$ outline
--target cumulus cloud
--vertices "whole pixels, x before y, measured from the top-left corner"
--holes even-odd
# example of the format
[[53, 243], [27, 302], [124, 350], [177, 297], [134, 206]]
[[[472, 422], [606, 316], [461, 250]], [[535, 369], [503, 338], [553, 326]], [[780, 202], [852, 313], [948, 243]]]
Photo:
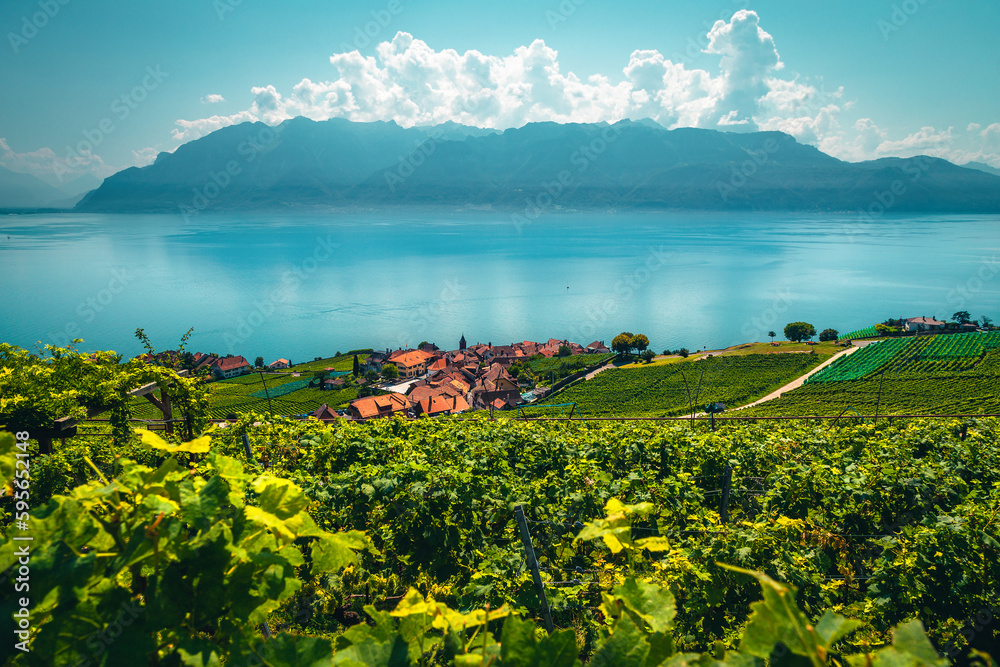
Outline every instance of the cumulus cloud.
[[392, 120], [403, 126], [438, 124], [449, 120], [476, 126], [503, 129], [541, 121], [570, 122], [594, 122], [651, 117], [667, 127], [689, 126], [755, 130], [759, 99], [768, 93], [768, 75], [783, 67], [771, 35], [762, 30], [756, 12], [741, 10], [728, 22], [718, 21], [710, 31], [705, 52], [721, 56], [717, 74], [675, 63], [656, 50], [636, 50], [618, 82], [599, 74], [584, 78], [561, 69], [557, 51], [539, 39], [505, 56], [487, 55], [473, 49], [462, 53], [452, 49], [437, 50], [404, 31], [376, 47], [374, 56], [364, 56], [358, 50], [335, 54], [329, 58], [338, 75], [327, 82], [303, 79], [285, 96], [271, 86], [253, 88], [253, 106], [237, 115], [178, 121], [173, 138], [182, 142], [232, 123], [254, 120], [275, 123], [299, 115], [318, 120], [340, 117], [355, 121]]
[[240, 113], [177, 121], [172, 138], [181, 144], [226, 126], [252, 120], [273, 125], [299, 115], [318, 121], [336, 117], [363, 122], [392, 120], [403, 126], [432, 125], [447, 121], [502, 130], [532, 122], [615, 122], [622, 119], [651, 118], [667, 128], [696, 127], [734, 131], [779, 130], [841, 159], [856, 161], [892, 155], [910, 156], [921, 152], [951, 159], [980, 159], [991, 164], [1000, 161], [999, 128], [971, 123], [965, 132], [927, 128], [896, 139], [868, 117], [849, 118], [856, 101], [847, 99], [843, 87], [827, 88], [822, 79], [807, 79], [797, 75], [783, 76], [785, 68], [772, 35], [763, 28], [757, 12], [740, 9], [728, 20], [715, 21], [702, 42], [704, 54], [719, 56], [714, 72], [672, 60], [657, 50], [635, 50], [617, 79], [598, 74], [585, 77], [561, 69], [557, 51], [539, 39], [502, 57], [476, 51], [436, 50], [406, 31], [378, 45], [369, 57], [356, 50], [337, 53], [329, 58], [337, 76], [321, 82], [305, 78], [283, 94], [272, 85], [251, 88], [252, 105]]
[[224, 98], [221, 94], [208, 94], [200, 99], [202, 104], [214, 104], [226, 102]]

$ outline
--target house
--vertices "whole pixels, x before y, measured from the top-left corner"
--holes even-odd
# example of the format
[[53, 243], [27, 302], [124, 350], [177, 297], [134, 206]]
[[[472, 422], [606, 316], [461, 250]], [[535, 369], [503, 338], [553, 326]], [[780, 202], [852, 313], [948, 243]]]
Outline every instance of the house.
[[388, 354], [380, 352], [372, 352], [365, 360], [360, 362], [360, 369], [362, 372], [373, 371], [380, 373], [384, 364], [388, 358]]
[[928, 317], [916, 317], [914, 318], [908, 318], [904, 320], [904, 327], [906, 331], [932, 331], [943, 330], [945, 326], [945, 322], [936, 320]]
[[486, 406], [499, 399], [512, 404], [517, 404], [520, 400], [520, 389], [516, 381], [501, 364], [495, 363], [478, 376], [472, 390], [475, 403]]
[[367, 397], [355, 400], [349, 405], [349, 414], [355, 419], [363, 421], [383, 417], [390, 417], [396, 415], [405, 415], [413, 407], [411, 402], [405, 395], [397, 393], [390, 393], [385, 395]]
[[327, 423], [331, 423], [341, 418], [340, 415], [326, 404], [323, 404], [316, 410], [309, 415]]
[[586, 352], [592, 354], [606, 354], [611, 352], [609, 348], [605, 345], [603, 341], [595, 341], [586, 347]]
[[287, 369], [290, 365], [290, 361], [282, 358], [275, 361], [269, 364], [269, 368], [274, 369]]
[[210, 366], [212, 374], [221, 379], [226, 379], [246, 374], [250, 372], [250, 365], [243, 356], [231, 356], [217, 359]]
[[426, 373], [432, 357], [433, 356], [420, 350], [415, 350], [391, 355], [389, 361], [397, 366], [400, 378], [410, 378], [422, 376]]
[[220, 358], [215, 355], [198, 352], [194, 354], [195, 370], [196, 373], [204, 368], [210, 368], [213, 363]]
[[419, 415], [423, 415], [432, 416], [450, 414], [457, 414], [470, 409], [468, 402], [461, 396], [436, 395], [425, 398], [415, 405], [415, 412]]

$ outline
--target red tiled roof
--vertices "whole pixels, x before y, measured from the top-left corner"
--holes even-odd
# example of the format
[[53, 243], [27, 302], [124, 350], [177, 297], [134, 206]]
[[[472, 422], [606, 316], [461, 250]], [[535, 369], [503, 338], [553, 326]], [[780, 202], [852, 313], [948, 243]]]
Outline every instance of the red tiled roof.
[[223, 371], [227, 371], [249, 366], [249, 364], [243, 356], [238, 356], [234, 357], [228, 357], [219, 359], [211, 365], [213, 365]]
[[455, 413], [464, 411], [470, 408], [467, 402], [463, 397], [459, 396], [450, 397], [450, 396], [437, 395], [423, 399], [419, 404], [419, 411], [423, 414], [431, 415], [447, 413]]
[[408, 409], [412, 406], [411, 402], [405, 395], [397, 393], [391, 393], [384, 395], [367, 397], [355, 400], [350, 404], [352, 409], [355, 410], [362, 419], [368, 419], [382, 415], [388, 415]]
[[431, 355], [420, 350], [413, 350], [396, 356], [389, 359], [398, 365], [407, 368], [411, 368], [427, 362], [431, 357]]

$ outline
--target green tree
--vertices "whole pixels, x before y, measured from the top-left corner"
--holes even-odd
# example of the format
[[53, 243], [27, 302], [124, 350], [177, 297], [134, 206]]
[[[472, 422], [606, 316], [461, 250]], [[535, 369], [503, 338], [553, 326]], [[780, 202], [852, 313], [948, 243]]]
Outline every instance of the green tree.
[[254, 365], [257, 368], [263, 368], [264, 366], [264, 360], [262, 356], [258, 356], [255, 360]]
[[968, 324], [971, 320], [971, 316], [969, 312], [963, 310], [957, 312], [953, 314], [952, 319], [959, 324]]
[[677, 353], [683, 358], [687, 358], [688, 357], [690, 353], [688, 349], [686, 348], [680, 348]]
[[893, 330], [889, 326], [880, 323], [875, 325], [875, 330], [878, 336], [883, 336], [888, 334]]
[[815, 327], [811, 324], [804, 322], [795, 322], [787, 324], [784, 330], [784, 335], [789, 341], [800, 342], [807, 340], [816, 335]]
[[560, 345], [558, 352], [558, 357], [564, 357], [569, 356], [573, 353], [570, 347], [566, 345]]
[[772, 343], [776, 336], [776, 332], [772, 330], [768, 332], [768, 336], [772, 339]]
[[641, 353], [646, 350], [649, 346], [649, 341], [648, 337], [642, 334], [638, 334], [633, 336], [631, 342], [631, 347]]
[[646, 363], [650, 363], [654, 359], [656, 355], [653, 350], [646, 349], [641, 352], [640, 356]]
[[819, 336], [819, 340], [822, 342], [833, 341], [837, 341], [839, 333], [836, 329], [829, 328], [822, 331]]
[[631, 351], [632, 347], [633, 334], [629, 332], [622, 332], [612, 340], [611, 349], [619, 355], [626, 355]]
[[983, 329], [992, 329], [992, 318], [984, 315], [980, 317], [981, 321]]
[[365, 379], [369, 382], [376, 382], [379, 378], [379, 374], [373, 369], [369, 369], [365, 374]]
[[356, 353], [353, 357], [353, 373], [355, 377], [360, 377], [360, 365], [359, 358]]
[[389, 380], [397, 379], [399, 377], [399, 373], [398, 368], [393, 364], [387, 363], [383, 365], [381, 374], [384, 379]]

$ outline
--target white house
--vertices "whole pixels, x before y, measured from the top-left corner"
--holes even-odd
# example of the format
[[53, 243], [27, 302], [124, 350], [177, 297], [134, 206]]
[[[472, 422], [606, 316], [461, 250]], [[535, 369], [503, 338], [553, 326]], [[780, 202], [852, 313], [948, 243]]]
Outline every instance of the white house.
[[932, 331], [943, 330], [945, 326], [945, 322], [936, 320], [928, 317], [917, 317], [915, 318], [908, 318], [904, 320], [904, 327], [906, 331]]
[[282, 358], [275, 361], [270, 364], [268, 368], [275, 369], [285, 369], [289, 368], [290, 361]]

